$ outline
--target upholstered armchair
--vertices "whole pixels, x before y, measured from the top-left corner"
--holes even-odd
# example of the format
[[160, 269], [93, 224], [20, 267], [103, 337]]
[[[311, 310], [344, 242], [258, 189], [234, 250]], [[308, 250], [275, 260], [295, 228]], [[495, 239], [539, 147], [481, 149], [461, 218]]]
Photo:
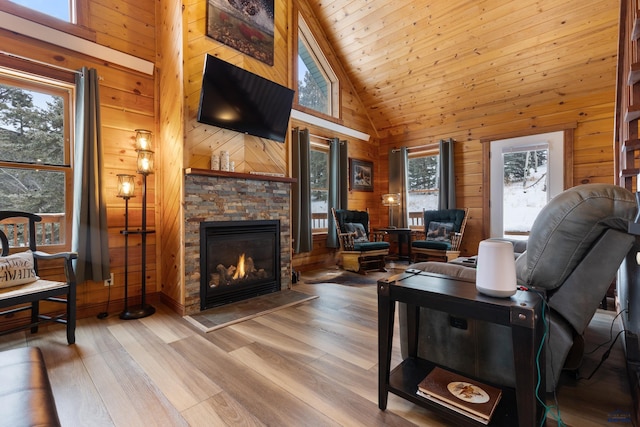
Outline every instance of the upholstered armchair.
[[460, 253], [460, 246], [467, 220], [468, 209], [446, 209], [444, 210], [425, 210], [423, 213], [424, 232], [417, 235], [415, 239], [411, 244], [411, 250], [415, 260], [436, 261], [442, 261], [447, 262], [459, 257]]
[[[515, 262], [518, 285], [543, 293], [547, 303], [545, 313], [548, 328], [546, 342], [546, 382], [548, 392], [557, 386], [563, 368], [575, 370], [581, 363], [584, 343], [583, 334], [612, 282], [621, 263], [632, 247], [636, 238], [627, 233], [628, 223], [634, 219], [637, 209], [634, 194], [621, 187], [603, 184], [589, 184], [571, 188], [551, 200], [542, 210], [534, 222], [525, 251]], [[489, 381], [510, 386], [514, 385], [513, 351], [508, 329], [478, 321], [454, 322], [446, 313], [425, 309], [421, 312], [420, 325], [419, 356]], [[475, 280], [475, 269], [450, 263], [424, 262], [410, 267], [434, 273]], [[401, 306], [400, 325], [403, 353], [406, 354], [406, 319]], [[453, 327], [461, 324], [466, 324], [465, 328]]]
[[337, 210], [332, 207], [332, 213], [336, 227], [340, 244], [340, 252], [343, 269], [365, 274], [367, 270], [376, 269], [380, 271], [386, 271], [385, 266], [385, 257], [388, 256], [390, 244], [384, 240], [384, 234], [373, 232], [370, 228], [369, 213], [365, 211], [349, 210]]

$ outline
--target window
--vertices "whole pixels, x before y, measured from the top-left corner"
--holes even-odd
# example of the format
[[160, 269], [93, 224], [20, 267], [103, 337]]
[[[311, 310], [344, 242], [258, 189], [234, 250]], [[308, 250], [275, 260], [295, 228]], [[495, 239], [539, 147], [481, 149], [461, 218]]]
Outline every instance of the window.
[[329, 146], [317, 144], [312, 144], [310, 155], [310, 175], [311, 197], [312, 233], [326, 233], [328, 230], [328, 204], [329, 170]]
[[415, 228], [422, 228], [423, 220], [423, 210], [434, 210], [438, 209], [439, 184], [439, 178], [438, 174], [439, 166], [439, 155], [430, 151], [413, 154], [409, 154], [408, 165], [408, 193], [407, 198], [409, 221], [409, 226]]
[[73, 87], [69, 84], [0, 69], [0, 179], [3, 184], [3, 190], [0, 194], [0, 205], [2, 209], [17, 210], [35, 213], [43, 217], [38, 233], [38, 245], [69, 245], [71, 228], [68, 224], [71, 216], [72, 198], [72, 183], [70, 123]]
[[72, 23], [76, 23], [75, 4], [75, 0], [11, 0], [11, 2], [34, 10], [64, 21]]
[[339, 117], [338, 97], [338, 80], [302, 17], [299, 15], [297, 78], [298, 86], [296, 94], [298, 104], [328, 116]]
[[529, 234], [534, 221], [540, 211], [552, 197], [560, 193], [563, 188], [563, 132], [550, 133], [491, 142], [491, 237], [526, 238]]

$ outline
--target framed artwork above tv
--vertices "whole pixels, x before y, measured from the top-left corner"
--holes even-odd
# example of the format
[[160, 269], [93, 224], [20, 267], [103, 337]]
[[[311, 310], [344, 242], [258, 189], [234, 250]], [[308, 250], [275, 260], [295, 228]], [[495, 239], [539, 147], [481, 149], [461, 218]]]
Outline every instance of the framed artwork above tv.
[[274, 62], [274, 0], [207, 0], [207, 24], [206, 32], [207, 36], [243, 53], [272, 66]]
[[349, 158], [349, 181], [351, 190], [373, 192], [373, 162], [359, 159]]

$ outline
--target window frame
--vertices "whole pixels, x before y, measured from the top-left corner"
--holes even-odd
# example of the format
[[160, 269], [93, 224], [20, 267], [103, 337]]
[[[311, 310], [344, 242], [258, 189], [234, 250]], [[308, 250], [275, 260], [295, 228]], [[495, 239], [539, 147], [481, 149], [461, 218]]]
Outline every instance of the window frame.
[[[329, 178], [329, 166], [330, 158], [329, 151], [330, 153], [330, 148], [328, 144], [324, 142], [312, 141], [310, 144], [310, 151], [316, 151], [325, 153], [327, 157], [326, 171], [327, 173], [327, 181]], [[323, 228], [314, 228], [313, 212], [311, 212], [312, 216], [311, 230], [313, 235], [324, 234], [328, 234], [328, 226], [329, 212], [327, 208], [325, 222], [327, 226]], [[326, 189], [327, 195], [327, 204], [328, 202], [328, 194], [329, 190], [328, 185]], [[313, 192], [313, 189], [310, 190]], [[309, 210], [312, 211], [312, 209]]]
[[[438, 165], [436, 173], [436, 182], [438, 182], [438, 178], [440, 157], [439, 149], [437, 145], [417, 151], [409, 151], [407, 161], [407, 179], [409, 174], [409, 163], [412, 159], [426, 157], [437, 157]], [[412, 213], [409, 209], [409, 192], [410, 194], [409, 182], [407, 182], [407, 215], [409, 219], [409, 228], [419, 230], [423, 230], [424, 228], [422, 211], [418, 212], [413, 212], [414, 216], [412, 217]], [[438, 185], [437, 192], [439, 193], [440, 190]]]
[[94, 30], [89, 29], [88, 25], [89, 19], [88, 0], [69, 0], [73, 3], [72, 10], [72, 20], [75, 16], [75, 22], [68, 22], [30, 8], [14, 3], [9, 0], [0, 3], [0, 11], [5, 12], [32, 22], [70, 34], [96, 43], [96, 34]]
[[[293, 55], [294, 59], [293, 74], [295, 90], [294, 103], [295, 109], [314, 115], [321, 117], [328, 118], [334, 121], [341, 119], [340, 96], [340, 82], [338, 77], [312, 32], [309, 26], [300, 12], [297, 13], [297, 28], [296, 37], [294, 37], [294, 50]], [[329, 84], [328, 97], [329, 114], [318, 111], [312, 108], [301, 105], [299, 101], [299, 95], [298, 83], [300, 79], [298, 63], [299, 51], [299, 40], [302, 39], [309, 53], [312, 57], [322, 74], [326, 77]]]
[[39, 247], [46, 247], [47, 251], [57, 252], [62, 251], [69, 251], [71, 247], [72, 233], [73, 202], [74, 198], [73, 189], [74, 178], [73, 174], [74, 142], [73, 131], [75, 123], [75, 85], [67, 81], [43, 75], [4, 67], [0, 64], [0, 83], [1, 83], [62, 97], [64, 101], [64, 124], [63, 128], [64, 148], [63, 162], [59, 165], [36, 163], [15, 162], [0, 160], [0, 167], [34, 171], [41, 170], [63, 173], [65, 181], [64, 224], [64, 242], [55, 244], [38, 244]]
[[[504, 238], [503, 200], [504, 194], [503, 185], [504, 167], [502, 155], [502, 151], [506, 149], [517, 151], [521, 148], [530, 147], [542, 141], [548, 143], [548, 179], [549, 187], [547, 202], [552, 198], [561, 193], [565, 187], [566, 173], [565, 169], [569, 167], [565, 163], [565, 159], [569, 153], [566, 152], [566, 135], [561, 131], [551, 131], [549, 132], [511, 138], [491, 140], [489, 144], [489, 190], [490, 210], [489, 235], [493, 238]], [[529, 234], [522, 234], [523, 238]], [[508, 235], [512, 238], [517, 235]]]

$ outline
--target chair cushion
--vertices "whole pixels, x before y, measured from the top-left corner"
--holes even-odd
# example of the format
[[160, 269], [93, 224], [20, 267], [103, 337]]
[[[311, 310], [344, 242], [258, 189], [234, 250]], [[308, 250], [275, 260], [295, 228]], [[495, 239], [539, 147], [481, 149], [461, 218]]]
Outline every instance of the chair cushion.
[[355, 233], [354, 242], [359, 243], [369, 242], [364, 226], [360, 223], [355, 223], [349, 222], [345, 224], [346, 232]]
[[0, 257], [0, 288], [16, 286], [33, 282], [39, 279], [35, 271], [33, 253], [30, 251], [26, 251], [4, 257]]
[[354, 246], [354, 250], [357, 251], [370, 251], [388, 249], [391, 245], [387, 242], [361, 242], [359, 243], [355, 243]]
[[608, 184], [585, 184], [568, 189], [554, 198], [543, 208], [534, 221], [527, 244], [527, 250], [516, 262], [516, 271], [519, 284], [544, 288], [550, 290], [559, 287], [583, 259], [596, 240], [600, 238], [607, 229], [614, 229], [627, 233], [628, 223], [634, 219], [637, 209], [634, 194], [621, 187]]
[[346, 232], [345, 223], [359, 223], [363, 225], [365, 230], [365, 234], [368, 235], [369, 233], [368, 227], [369, 221], [369, 216], [368, 212], [364, 211], [348, 210], [343, 209], [339, 209], [335, 211], [339, 226], [341, 231]]
[[417, 240], [412, 243], [412, 247], [415, 248], [427, 249], [442, 250], [451, 250], [451, 240], [444, 241], [428, 240]]

